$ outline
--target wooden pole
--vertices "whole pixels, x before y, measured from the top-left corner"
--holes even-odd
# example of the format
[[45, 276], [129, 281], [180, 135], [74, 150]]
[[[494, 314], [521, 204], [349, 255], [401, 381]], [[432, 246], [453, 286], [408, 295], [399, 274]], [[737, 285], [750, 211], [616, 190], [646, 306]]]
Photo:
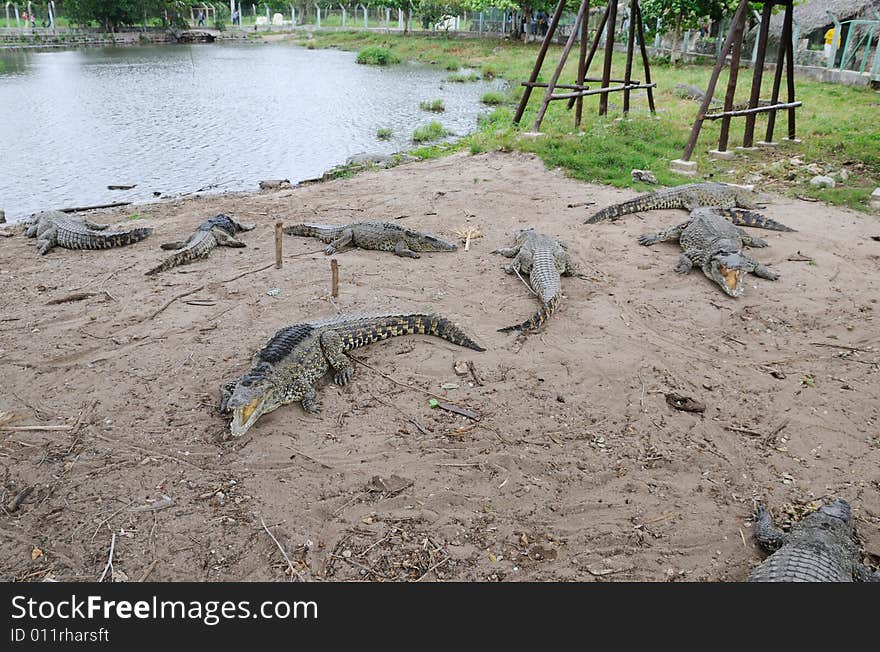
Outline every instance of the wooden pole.
[[330, 262], [331, 262], [331, 269], [332, 283], [331, 294], [333, 298], [338, 297], [338, 264], [337, 259], [333, 258]]
[[[555, 12], [547, 34], [542, 42], [535, 64], [528, 82], [534, 83], [537, 79], [544, 61], [547, 51], [554, 35], [565, 6], [566, 0], [560, 0]], [[522, 117], [531, 94], [532, 86], [526, 86], [513, 121], [518, 124]]]
[[[635, 4], [638, 20], [637, 24], [639, 44], [642, 57], [646, 84], [651, 84], [651, 79], [649, 65], [649, 60], [646, 48], [644, 33], [642, 14], [640, 5], [637, 1]], [[649, 108], [652, 114], [656, 113], [653, 92], [653, 88], [649, 86], [647, 90]]]
[[788, 109], [802, 105], [802, 102], [797, 101], [791, 104], [785, 103], [780, 103], [772, 105], [756, 107], [748, 109], [734, 110], [704, 116], [704, 119], [711, 120], [721, 119], [727, 117], [748, 116], [768, 112], [774, 112], [783, 109]]
[[[609, 8], [607, 6], [596, 30], [590, 49], [586, 57], [584, 65], [585, 74], [589, 69], [594, 56], [605, 25], [607, 20]], [[601, 81], [601, 78], [596, 78], [590, 79], [585, 77], [584, 81]], [[568, 105], [568, 109], [571, 109], [575, 101], [573, 98]]]
[[[733, 37], [733, 45], [729, 75], [728, 85], [724, 103], [724, 112], [729, 113], [732, 109], [738, 76], [744, 28], [746, 19], [746, 11], [739, 15], [739, 20], [735, 22], [732, 29]], [[720, 133], [718, 151], [727, 151], [729, 137], [730, 115], [723, 117]]]
[[[602, 86], [607, 87], [610, 81], [613, 52], [614, 36], [616, 23], [617, 11], [617, 0], [609, 0], [609, 12], [606, 27], [606, 33], [605, 54], [602, 77]], [[600, 95], [599, 111], [599, 115], [603, 116], [607, 114], [607, 94]]]
[[[733, 42], [734, 30], [732, 26], [722, 46], [719, 57], [712, 71], [706, 93], [698, 110], [697, 116], [683, 154], [682, 160], [688, 161], [696, 145], [703, 122], [703, 118], [711, 102], [721, 69], [724, 67], [727, 54]], [[748, 7], [748, 0], [741, 0], [733, 19], [732, 25], [736, 25], [741, 19]]]
[[[788, 92], [788, 103], [795, 103], [794, 62], [794, 51], [792, 39], [790, 37], [785, 41], [787, 54], [785, 59], [786, 67], [786, 73]], [[795, 117], [795, 108], [793, 107], [789, 109], [788, 122], [788, 136], [789, 140], [796, 140]], [[792, 16], [793, 8], [793, 2], [790, 1], [786, 7], [786, 17], [788, 17], [790, 26], [793, 20]]]
[[[760, 96], [770, 23], [772, 14], [773, 2], [765, 0], [763, 7], [760, 30], [757, 45], [757, 54], [753, 72], [752, 85], [748, 108], [757, 107]], [[756, 118], [756, 114], [748, 114], [746, 119], [743, 142], [743, 147], [752, 147], [753, 143]]]
[[628, 87], [631, 82], [632, 67], [635, 35], [635, 26], [636, 14], [635, 7], [638, 0], [630, 0], [626, 59], [624, 79], [626, 88], [623, 92], [623, 113], [625, 117], [628, 114], [630, 105], [630, 91]]
[[[590, 5], [589, 0], [584, 0], [586, 4], [586, 10], [581, 25], [581, 34], [578, 65], [577, 85], [583, 85], [586, 74], [586, 60], [590, 11]], [[582, 96], [576, 99], [575, 118], [575, 129], [580, 126], [582, 117], [583, 101]]]
[[[778, 51], [771, 98], [771, 105], [778, 103], [782, 75], [786, 52], [785, 42], [791, 39], [791, 15], [788, 10], [790, 7], [786, 6], [781, 39]], [[773, 111], [769, 113], [765, 141], [771, 143], [773, 138], [777, 112]]]
[[572, 47], [582, 21], [585, 7], [585, 3], [582, 3], [569, 36], [558, 64], [549, 83], [541, 106], [535, 120], [533, 127], [533, 132], [538, 132], [542, 121], [548, 106], [556, 84], [560, 76]]
[[282, 231], [283, 223], [280, 219], [275, 222], [275, 266], [278, 270], [282, 268]]

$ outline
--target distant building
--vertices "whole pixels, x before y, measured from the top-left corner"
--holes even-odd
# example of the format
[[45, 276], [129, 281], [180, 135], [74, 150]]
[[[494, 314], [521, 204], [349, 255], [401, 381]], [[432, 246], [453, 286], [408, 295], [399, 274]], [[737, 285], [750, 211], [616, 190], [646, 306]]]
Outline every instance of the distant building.
[[[834, 28], [834, 21], [829, 17], [828, 12], [834, 15], [840, 22], [855, 19], [877, 20], [874, 10], [880, 12], [880, 0], [806, 0], [795, 5], [793, 11], [793, 17], [799, 28], [799, 39], [807, 39], [809, 48], [822, 50], [825, 43], [827, 30]], [[772, 34], [778, 38], [781, 34], [784, 14], [780, 12], [772, 17], [770, 30]], [[841, 37], [841, 46], [845, 42], [846, 30], [846, 26], [842, 35], [835, 35]]]

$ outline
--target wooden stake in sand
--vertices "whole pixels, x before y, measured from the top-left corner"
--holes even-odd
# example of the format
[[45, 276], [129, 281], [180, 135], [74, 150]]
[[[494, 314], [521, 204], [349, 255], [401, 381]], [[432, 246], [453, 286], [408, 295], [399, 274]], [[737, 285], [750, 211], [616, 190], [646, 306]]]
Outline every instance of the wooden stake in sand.
[[283, 222], [279, 220], [275, 222], [275, 252], [276, 260], [275, 265], [277, 269], [282, 269], [282, 230]]
[[332, 286], [331, 293], [332, 297], [338, 297], [338, 260], [334, 258], [330, 260], [331, 264]]

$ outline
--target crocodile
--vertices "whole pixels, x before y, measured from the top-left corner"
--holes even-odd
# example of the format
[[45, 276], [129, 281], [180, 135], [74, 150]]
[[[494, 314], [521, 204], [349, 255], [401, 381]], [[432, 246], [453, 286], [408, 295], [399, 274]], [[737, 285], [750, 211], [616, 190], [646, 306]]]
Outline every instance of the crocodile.
[[[622, 215], [655, 209], [666, 209], [681, 208], [689, 210], [702, 206], [716, 206], [724, 208], [739, 208], [750, 209], [763, 208], [766, 200], [763, 194], [743, 187], [729, 184], [710, 182], [689, 184], [663, 189], [639, 196], [631, 200], [607, 207], [587, 219], [584, 223], [596, 223], [607, 219], [616, 220]], [[786, 227], [780, 230], [791, 230]]]
[[43, 256], [55, 246], [71, 249], [103, 249], [128, 245], [143, 240], [153, 232], [153, 228], [143, 227], [123, 231], [109, 230], [109, 225], [94, 223], [84, 218], [72, 216], [60, 211], [45, 211], [34, 215], [23, 223], [27, 237], [36, 237], [38, 252]]
[[880, 581], [880, 572], [872, 572], [860, 563], [859, 548], [853, 538], [852, 518], [850, 505], [844, 500], [838, 499], [829, 505], [824, 505], [806, 516], [787, 533], [775, 528], [771, 514], [761, 505], [756, 512], [755, 537], [759, 544], [773, 553], [751, 572], [748, 582], [827, 582]]
[[[705, 97], [705, 91], [695, 86], [683, 83], [679, 83], [674, 86], [673, 92], [676, 96], [697, 101], [702, 101]], [[749, 101], [743, 101], [732, 104], [731, 110], [741, 110], [749, 108]], [[761, 107], [765, 107], [773, 104], [769, 99], [758, 99], [756, 106]], [[719, 99], [713, 97], [709, 104], [715, 106], [720, 106], [724, 103]]]
[[236, 233], [255, 229], [255, 224], [243, 224], [224, 214], [219, 214], [199, 224], [195, 232], [185, 241], [161, 244], [163, 250], [175, 250], [174, 254], [155, 267], [146, 272], [147, 275], [152, 275], [208, 256], [216, 246], [245, 247], [246, 245], [233, 237]]
[[546, 321], [559, 305], [561, 293], [561, 275], [570, 276], [574, 274], [574, 265], [563, 244], [552, 237], [530, 229], [515, 231], [515, 246], [511, 248], [501, 248], [492, 252], [515, 260], [504, 268], [508, 274], [528, 274], [531, 287], [541, 301], [541, 308], [528, 320], [519, 324], [498, 329], [499, 332], [524, 331], [538, 328]]
[[319, 238], [328, 245], [324, 251], [328, 256], [343, 248], [350, 246], [383, 251], [392, 251], [400, 257], [420, 258], [419, 252], [453, 251], [457, 249], [456, 244], [442, 240], [431, 234], [423, 233], [385, 222], [364, 222], [344, 225], [299, 224], [283, 227], [284, 234]]
[[429, 334], [477, 351], [485, 350], [452, 322], [440, 316], [431, 314], [380, 314], [376, 315], [342, 315], [329, 319], [295, 324], [281, 329], [253, 357], [250, 369], [242, 376], [221, 385], [220, 412], [233, 414], [230, 429], [233, 436], [241, 436], [249, 430], [260, 416], [292, 402], [300, 401], [308, 413], [320, 412], [314, 384], [332, 368], [336, 385], [346, 385], [353, 376], [352, 362], [344, 353], [368, 344], [397, 336], [413, 334]]
[[[666, 241], [677, 240], [683, 249], [676, 272], [687, 274], [695, 264], [701, 267], [705, 275], [716, 282], [727, 295], [735, 297], [741, 296], [745, 288], [743, 281], [745, 274], [750, 272], [769, 280], [777, 280], [780, 275], [742, 253], [743, 246], [756, 247], [769, 247], [766, 241], [752, 236], [725, 219], [725, 214], [732, 210], [715, 207], [700, 207], [692, 210], [688, 221], [656, 234], [642, 235], [638, 240], [639, 244], [647, 246]], [[753, 214], [752, 219], [757, 220], [759, 214]]]
[[[701, 101], [705, 98], [705, 91], [696, 86], [682, 83], [679, 83], [675, 85], [673, 92], [676, 96], [686, 99]], [[713, 98], [710, 103], [716, 105], [721, 105], [720, 100]]]

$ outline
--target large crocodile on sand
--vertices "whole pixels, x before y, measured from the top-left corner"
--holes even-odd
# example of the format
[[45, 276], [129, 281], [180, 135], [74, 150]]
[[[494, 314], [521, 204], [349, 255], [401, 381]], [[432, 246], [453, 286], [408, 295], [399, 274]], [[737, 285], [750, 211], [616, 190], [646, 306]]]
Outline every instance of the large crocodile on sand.
[[563, 244], [552, 237], [529, 229], [515, 231], [515, 247], [498, 249], [493, 252], [515, 260], [504, 268], [508, 274], [527, 274], [532, 289], [541, 301], [541, 308], [528, 320], [519, 324], [499, 329], [499, 332], [522, 331], [537, 329], [549, 318], [559, 304], [561, 292], [561, 275], [570, 276], [574, 274], [574, 265]]
[[[639, 196], [631, 200], [604, 208], [589, 218], [584, 223], [595, 223], [608, 219], [615, 220], [623, 215], [656, 209], [669, 209], [680, 208], [690, 210], [704, 206], [715, 206], [723, 208], [738, 208], [751, 209], [762, 208], [767, 201], [763, 194], [743, 187], [729, 184], [711, 182], [689, 184], [663, 189]], [[787, 227], [778, 230], [792, 230]]]
[[250, 369], [240, 378], [224, 383], [221, 387], [220, 411], [233, 413], [230, 429], [233, 436], [241, 436], [249, 430], [260, 416], [292, 402], [301, 401], [306, 412], [315, 413], [319, 411], [314, 383], [333, 368], [335, 384], [346, 385], [353, 375], [352, 362], [345, 353], [359, 347], [392, 337], [413, 334], [429, 334], [477, 351], [485, 350], [453, 323], [443, 317], [427, 314], [386, 314], [357, 316], [343, 315], [326, 320], [295, 324], [279, 330], [253, 358]]
[[880, 581], [880, 572], [873, 572], [861, 564], [858, 546], [853, 539], [852, 517], [850, 505], [844, 500], [839, 499], [828, 505], [823, 505], [818, 510], [807, 515], [787, 533], [776, 528], [769, 512], [762, 505], [756, 510], [755, 537], [759, 544], [768, 551], [775, 551], [750, 573], [748, 582], [829, 582]]
[[395, 224], [383, 222], [364, 222], [337, 226], [314, 224], [300, 224], [284, 227], [285, 234], [319, 238], [328, 245], [325, 250], [326, 255], [330, 255], [348, 246], [383, 251], [391, 251], [402, 257], [420, 258], [419, 252], [453, 251], [457, 249], [457, 245], [440, 239], [433, 235], [408, 229]]
[[[768, 243], [762, 239], [753, 237], [727, 220], [724, 216], [731, 210], [714, 207], [701, 207], [692, 210], [688, 221], [656, 234], [642, 235], [638, 240], [641, 245], [648, 246], [661, 242], [673, 240], [678, 241], [683, 250], [676, 271], [683, 274], [689, 273], [694, 265], [698, 265], [707, 277], [716, 282], [727, 295], [735, 297], [741, 296], [745, 288], [743, 281], [745, 274], [750, 272], [769, 280], [777, 280], [779, 275], [742, 252], [743, 246], [758, 247], [768, 247]], [[757, 227], [762, 216], [755, 213], [751, 217]]]
[[75, 217], [59, 211], [46, 211], [34, 215], [23, 223], [27, 237], [36, 237], [38, 251], [42, 256], [55, 246], [71, 249], [82, 249], [93, 250], [124, 246], [144, 239], [154, 232], [152, 228], [144, 227], [121, 231], [108, 230], [110, 225], [95, 223], [80, 217]]
[[239, 247], [247, 246], [234, 237], [236, 233], [255, 229], [255, 224], [243, 224], [224, 214], [219, 214], [200, 224], [195, 231], [186, 241], [161, 244], [162, 249], [175, 251], [175, 253], [160, 264], [146, 272], [147, 275], [152, 275], [208, 256], [213, 249], [218, 246]]

